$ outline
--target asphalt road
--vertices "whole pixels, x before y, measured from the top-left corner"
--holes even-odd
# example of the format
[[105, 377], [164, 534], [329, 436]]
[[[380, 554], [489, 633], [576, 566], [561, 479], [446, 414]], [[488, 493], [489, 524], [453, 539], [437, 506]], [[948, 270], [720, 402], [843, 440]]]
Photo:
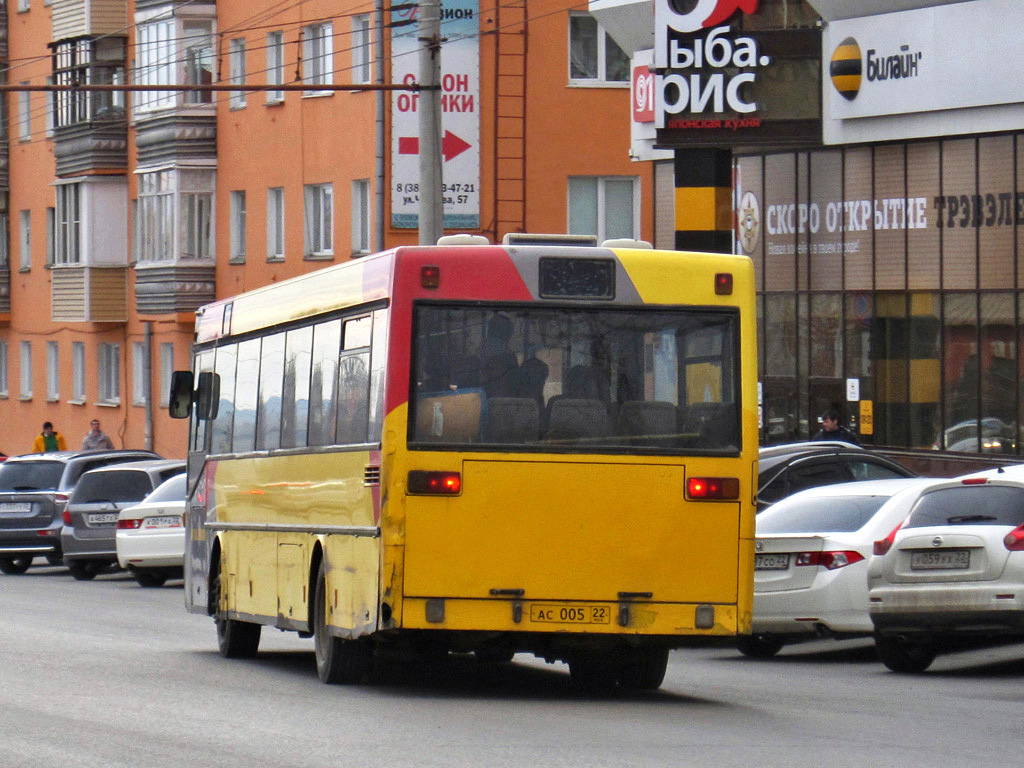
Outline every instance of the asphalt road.
[[571, 690], [567, 668], [520, 655], [510, 665], [490, 666], [460, 657], [441, 664], [386, 664], [373, 684], [353, 687], [324, 686], [316, 676], [311, 641], [265, 628], [258, 660], [230, 661], [218, 657], [212, 620], [185, 613], [180, 582], [145, 590], [124, 574], [105, 575], [92, 582], [76, 582], [61, 568], [36, 567], [23, 576], [0, 576], [0, 768], [152, 768], [400, 766], [551, 767], [572, 766], [872, 766], [925, 767], [1018, 765], [1024, 684], [1024, 645], [940, 657], [927, 674], [909, 677], [888, 672], [875, 660], [870, 641], [823, 641], [787, 648], [772, 662], [749, 661], [728, 647], [674, 651], [663, 690], [637, 696], [588, 701]]

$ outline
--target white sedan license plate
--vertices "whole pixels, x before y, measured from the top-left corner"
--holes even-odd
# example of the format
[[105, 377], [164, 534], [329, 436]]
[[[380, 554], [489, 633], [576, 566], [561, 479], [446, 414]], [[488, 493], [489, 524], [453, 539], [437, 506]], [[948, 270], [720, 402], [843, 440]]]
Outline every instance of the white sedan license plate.
[[104, 525], [116, 523], [118, 516], [116, 513], [95, 513], [87, 515], [87, 523], [90, 525]]
[[970, 551], [965, 549], [949, 549], [945, 550], [911, 552], [911, 570], [968, 569], [970, 564]]
[[544, 604], [533, 604], [530, 609], [530, 622], [572, 624], [605, 624], [610, 623], [611, 611], [607, 605]]
[[8, 502], [6, 503], [0, 503], [0, 513], [20, 513], [29, 512], [31, 509], [31, 502]]
[[145, 520], [143, 527], [148, 528], [161, 528], [182, 527], [181, 516], [157, 516]]
[[757, 553], [755, 556], [755, 570], [786, 570], [789, 566], [789, 553]]

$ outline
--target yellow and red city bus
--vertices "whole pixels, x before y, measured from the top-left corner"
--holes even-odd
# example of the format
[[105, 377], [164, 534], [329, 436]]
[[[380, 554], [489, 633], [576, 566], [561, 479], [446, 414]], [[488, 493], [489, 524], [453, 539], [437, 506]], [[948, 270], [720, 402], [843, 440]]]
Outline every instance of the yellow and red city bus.
[[660, 251], [632, 242], [606, 248], [544, 243], [528, 245], [469, 244], [403, 247], [331, 267], [204, 306], [197, 313], [193, 371], [175, 373], [171, 415], [191, 418], [186, 568], [186, 607], [215, 617], [221, 654], [232, 658], [255, 656], [264, 624], [313, 636], [318, 673], [325, 682], [357, 682], [377, 654], [420, 650], [470, 652], [495, 661], [522, 652], [568, 663], [573, 681], [587, 688], [658, 688], [671, 648], [750, 631], [757, 444], [754, 278], [751, 261], [743, 256]]

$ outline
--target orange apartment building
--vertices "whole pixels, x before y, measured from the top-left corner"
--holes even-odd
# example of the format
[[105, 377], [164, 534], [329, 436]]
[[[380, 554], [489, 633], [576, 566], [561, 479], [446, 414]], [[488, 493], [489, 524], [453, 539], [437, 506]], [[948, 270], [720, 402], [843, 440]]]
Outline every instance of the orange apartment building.
[[[0, 156], [0, 451], [12, 455], [28, 451], [43, 421], [51, 421], [75, 448], [95, 417], [119, 447], [150, 447], [168, 458], [185, 456], [186, 428], [165, 413], [170, 371], [188, 366], [195, 308], [209, 301], [384, 248], [417, 242], [413, 166], [417, 153], [414, 100], [407, 91], [333, 89], [326, 86], [400, 81], [414, 70], [415, 12], [405, 6], [376, 8], [371, 0], [217, 0], [10, 0], [0, 16], [0, 63], [9, 84], [144, 84], [168, 89], [143, 91], [12, 91], [5, 94], [6, 132]], [[655, 239], [655, 166], [629, 159], [629, 61], [582, 4], [569, 0], [452, 0], [442, 12], [442, 53], [445, 159], [446, 230], [479, 233], [498, 240], [508, 231], [570, 232]], [[175, 91], [182, 84], [237, 84], [233, 91]]]

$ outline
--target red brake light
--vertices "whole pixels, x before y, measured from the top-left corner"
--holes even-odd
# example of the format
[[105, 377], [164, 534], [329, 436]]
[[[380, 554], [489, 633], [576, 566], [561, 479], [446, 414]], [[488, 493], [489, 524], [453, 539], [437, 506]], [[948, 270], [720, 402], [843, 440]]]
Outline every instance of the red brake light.
[[119, 519], [116, 524], [116, 528], [120, 530], [131, 530], [140, 528], [142, 524], [142, 519]]
[[1024, 524], [1007, 533], [1004, 539], [1004, 544], [1007, 550], [1012, 551], [1024, 551]]
[[733, 291], [733, 275], [729, 273], [717, 273], [715, 276], [715, 291], [716, 295], [731, 295]]
[[905, 521], [901, 521], [885, 538], [874, 542], [873, 549], [873, 555], [886, 555], [891, 548], [894, 542], [895, 536], [898, 531], [903, 525]]
[[739, 499], [739, 483], [738, 478], [692, 477], [687, 479], [687, 497], [693, 499]]
[[426, 288], [435, 289], [439, 287], [440, 277], [440, 270], [439, 266], [429, 265], [421, 266], [421, 287]]
[[409, 494], [446, 495], [458, 495], [461, 489], [461, 476], [459, 472], [427, 471], [414, 470], [409, 472], [407, 488]]
[[976, 478], [966, 478], [961, 481], [963, 485], [969, 485], [984, 484], [988, 482], [988, 479], [983, 477], [978, 477]]
[[70, 513], [66, 508], [62, 513], [62, 520], [63, 524], [68, 526], [72, 525], [72, 521]]
[[795, 566], [822, 566], [829, 570], [834, 570], [860, 561], [865, 558], [858, 552], [854, 551], [833, 551], [829, 552], [806, 552], [797, 554], [795, 560]]

